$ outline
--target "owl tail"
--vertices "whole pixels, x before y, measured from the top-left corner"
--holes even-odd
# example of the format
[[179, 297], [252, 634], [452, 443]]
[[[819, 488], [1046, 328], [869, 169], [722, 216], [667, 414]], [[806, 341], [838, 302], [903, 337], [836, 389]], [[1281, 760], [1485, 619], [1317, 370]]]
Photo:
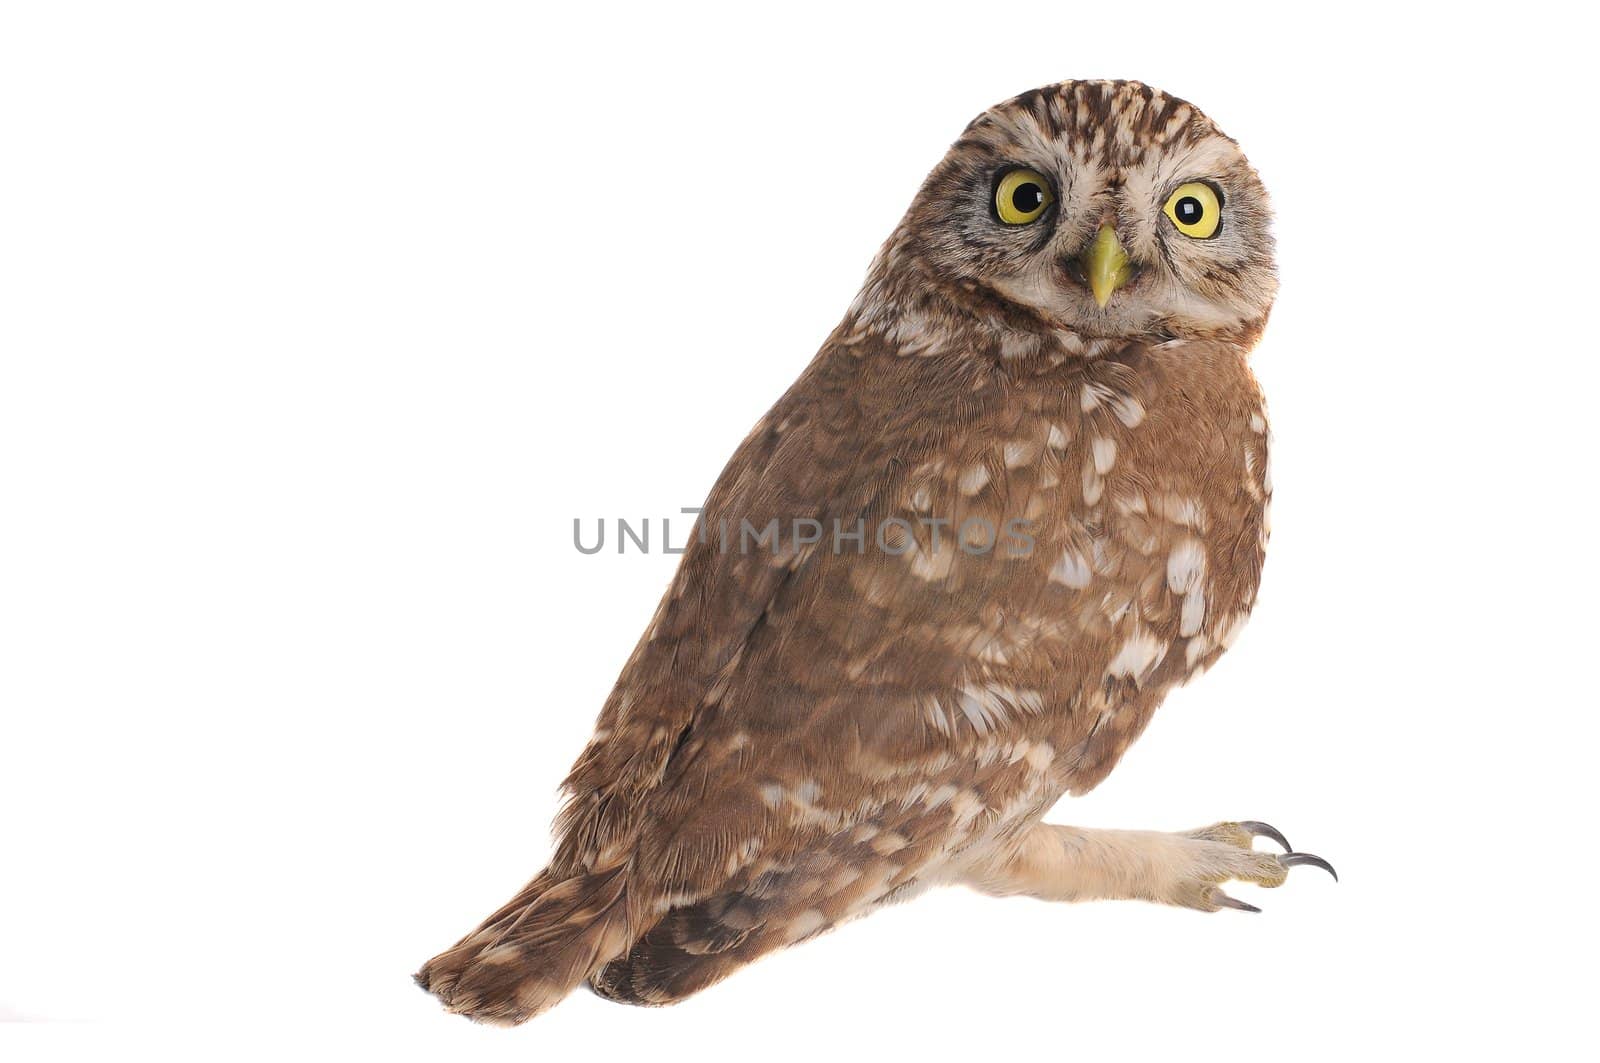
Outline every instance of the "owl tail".
[[414, 977], [418, 984], [441, 999], [448, 1010], [488, 1024], [515, 1025], [547, 1010], [629, 946], [624, 866], [558, 880], [546, 870], [527, 885], [516, 897], [455, 946], [428, 961]]

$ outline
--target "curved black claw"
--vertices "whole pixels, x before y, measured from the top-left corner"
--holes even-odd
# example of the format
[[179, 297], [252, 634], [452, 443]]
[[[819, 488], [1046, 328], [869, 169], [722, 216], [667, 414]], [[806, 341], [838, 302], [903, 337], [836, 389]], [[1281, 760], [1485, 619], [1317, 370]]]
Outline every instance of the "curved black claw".
[[1213, 894], [1212, 900], [1219, 905], [1219, 907], [1254, 913], [1259, 913], [1262, 909], [1249, 903], [1230, 896], [1219, 890]]
[[1292, 867], [1302, 865], [1314, 866], [1325, 870], [1338, 882], [1338, 875], [1333, 866], [1323, 858], [1309, 853], [1291, 851], [1277, 857], [1279, 863], [1286, 867]]
[[1293, 848], [1285, 836], [1278, 830], [1269, 824], [1258, 821], [1242, 821], [1238, 825], [1253, 836], [1260, 837], [1267, 837], [1282, 846], [1286, 853], [1293, 852]]

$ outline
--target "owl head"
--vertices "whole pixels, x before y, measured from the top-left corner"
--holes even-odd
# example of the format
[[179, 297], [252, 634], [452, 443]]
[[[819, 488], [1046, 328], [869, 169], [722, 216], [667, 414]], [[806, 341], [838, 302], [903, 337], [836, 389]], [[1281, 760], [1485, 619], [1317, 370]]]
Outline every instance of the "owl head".
[[924, 184], [897, 234], [898, 250], [932, 277], [956, 279], [962, 286], [1002, 300], [1046, 325], [1093, 337], [1192, 337], [1258, 329], [1268, 314], [1276, 289], [1268, 196], [1237, 144], [1190, 104], [1133, 81], [1073, 81], [1029, 92], [987, 111], [972, 122]]

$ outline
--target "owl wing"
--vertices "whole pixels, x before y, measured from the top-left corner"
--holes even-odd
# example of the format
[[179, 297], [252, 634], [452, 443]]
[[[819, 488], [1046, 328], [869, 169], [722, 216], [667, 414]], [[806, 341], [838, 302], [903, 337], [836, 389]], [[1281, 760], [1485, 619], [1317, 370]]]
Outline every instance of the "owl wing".
[[[669, 764], [713, 716], [764, 711], [750, 702], [732, 708], [718, 697], [749, 663], [748, 651], [783, 589], [814, 586], [819, 546], [831, 551], [833, 543], [800, 545], [793, 533], [797, 521], [810, 528], [847, 528], [869, 513], [917, 442], [910, 402], [891, 409], [873, 401], [882, 383], [868, 378], [895, 367], [873, 336], [850, 340], [836, 333], [781, 400], [759, 421], [729, 461], [709, 495], [673, 581], [615, 685], [599, 717], [595, 734], [564, 783], [570, 798], [557, 828], [561, 841], [555, 862], [562, 871], [592, 866], [602, 852], [632, 836], [643, 801], [662, 786]], [[775, 522], [779, 539], [775, 545], [765, 538]]]
[[[999, 452], [971, 434], [989, 423], [1002, 396], [983, 361], [910, 358], [866, 336], [852, 344], [836, 338], [744, 443], [717, 484], [702, 516], [703, 528], [602, 714], [596, 736], [572, 773], [560, 857], [574, 873], [629, 851], [629, 890], [651, 928], [593, 980], [600, 992], [623, 999], [660, 1002], [688, 994], [761, 954], [819, 931], [916, 886], [920, 872], [980, 834], [1002, 808], [1025, 805], [1039, 782], [1031, 745], [1014, 725], [1044, 711], [1039, 696], [973, 674], [970, 654], [951, 648], [976, 638], [976, 615], [996, 596], [993, 581], [1024, 587], [1044, 583], [1031, 558], [956, 568], [956, 528], [971, 516], [996, 515], [959, 488], [986, 475], [957, 451]], [[888, 520], [920, 504], [939, 505], [950, 515], [943, 534]], [[761, 528], [775, 518], [782, 535], [775, 549], [722, 540], [722, 529]], [[796, 517], [821, 525], [821, 540], [805, 545], [788, 533]]]

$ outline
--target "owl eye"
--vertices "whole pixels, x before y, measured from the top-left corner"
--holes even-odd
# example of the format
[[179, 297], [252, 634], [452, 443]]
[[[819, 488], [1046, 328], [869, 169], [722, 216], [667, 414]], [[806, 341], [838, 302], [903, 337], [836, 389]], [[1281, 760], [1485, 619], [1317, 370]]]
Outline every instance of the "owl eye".
[[1169, 198], [1164, 209], [1165, 213], [1181, 233], [1194, 239], [1208, 239], [1218, 232], [1221, 222], [1221, 198], [1214, 187], [1204, 182], [1190, 182], [1182, 185]]
[[1037, 220], [1054, 200], [1047, 178], [1030, 169], [1014, 169], [1002, 175], [996, 186], [994, 203], [997, 216], [1006, 225], [1024, 225]]

